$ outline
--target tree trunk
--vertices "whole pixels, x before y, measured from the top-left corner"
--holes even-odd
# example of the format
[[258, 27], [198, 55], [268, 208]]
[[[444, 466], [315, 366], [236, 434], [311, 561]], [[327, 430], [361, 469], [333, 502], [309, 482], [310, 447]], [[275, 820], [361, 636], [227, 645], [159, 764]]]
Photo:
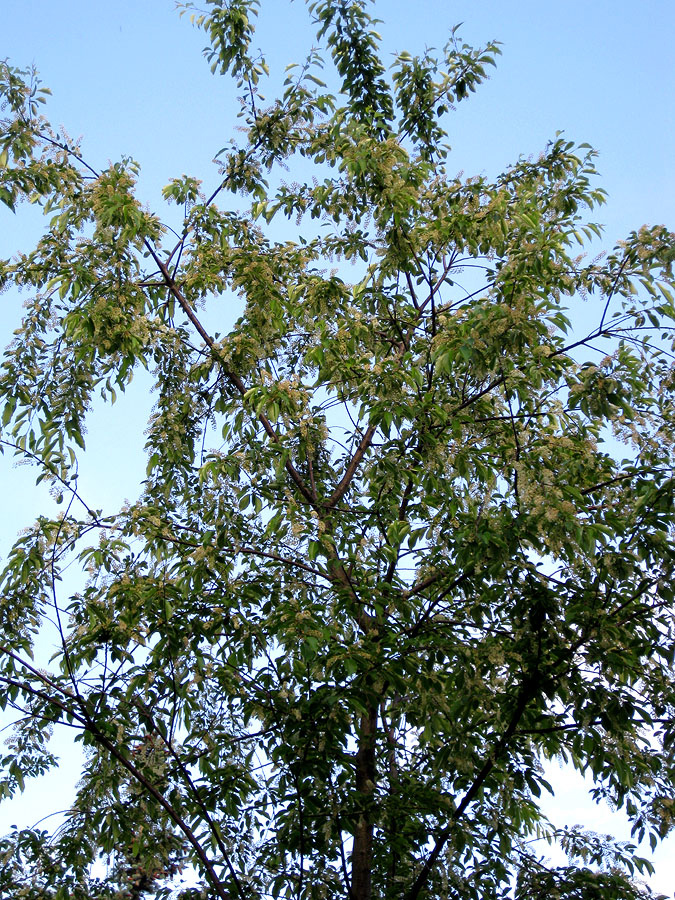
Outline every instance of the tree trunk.
[[375, 763], [375, 739], [377, 724], [377, 708], [370, 705], [367, 713], [362, 716], [360, 725], [359, 744], [355, 759], [356, 764], [355, 775], [356, 789], [361, 796], [364, 807], [361, 811], [354, 836], [352, 864], [351, 900], [371, 900], [372, 887], [373, 824], [371, 811], [368, 807], [370, 795], [374, 792], [376, 774]]

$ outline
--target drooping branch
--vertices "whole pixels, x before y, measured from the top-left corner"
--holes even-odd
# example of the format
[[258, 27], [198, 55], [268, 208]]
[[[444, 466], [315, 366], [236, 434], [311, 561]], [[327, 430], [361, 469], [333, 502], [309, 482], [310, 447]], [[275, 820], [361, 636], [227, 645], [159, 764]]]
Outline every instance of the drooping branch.
[[[89, 733], [96, 743], [106, 750], [165, 811], [173, 822], [183, 833], [202, 864], [217, 895], [222, 900], [232, 900], [231, 894], [226, 890], [212, 863], [197, 837], [186, 821], [166, 798], [124, 753], [121, 749], [102, 732], [89, 712], [81, 695], [75, 697], [69, 692], [4, 645], [0, 645], [0, 653], [4, 653], [46, 686], [56, 693], [57, 697], [28, 683], [4, 677], [3, 682], [18, 686], [26, 693], [54, 705], [80, 724], [83, 729]], [[226, 852], [223, 861], [229, 871], [239, 897], [243, 900], [247, 895]]]

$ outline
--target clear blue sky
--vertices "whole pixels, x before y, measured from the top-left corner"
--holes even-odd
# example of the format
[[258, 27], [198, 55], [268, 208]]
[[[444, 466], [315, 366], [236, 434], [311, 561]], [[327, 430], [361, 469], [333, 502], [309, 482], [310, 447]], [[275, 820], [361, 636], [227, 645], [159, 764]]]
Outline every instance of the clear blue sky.
[[[589, 142], [600, 152], [598, 164], [609, 200], [597, 217], [606, 224], [606, 248], [642, 223], [675, 225], [675, 176], [673, 166], [675, 77], [672, 46], [675, 35], [675, 3], [669, 0], [567, 0], [563, 3], [540, 0], [416, 0], [382, 0], [375, 7], [387, 51], [443, 46], [452, 26], [463, 21], [462, 36], [473, 45], [495, 38], [503, 42], [503, 57], [488, 83], [450, 118], [451, 168], [494, 176], [522, 153], [537, 155], [560, 128], [572, 140]], [[201, 53], [206, 38], [177, 15], [171, 0], [59, 0], [3, 0], [0, 56], [21, 67], [36, 64], [54, 95], [46, 111], [55, 124], [63, 124], [73, 136], [84, 135], [84, 155], [97, 167], [128, 153], [142, 164], [141, 190], [145, 201], [159, 211], [160, 188], [172, 177], [184, 173], [203, 178], [207, 188], [218, 180], [210, 159], [232, 136], [237, 108], [232, 82], [211, 75]], [[144, 416], [150, 405], [141, 381], [121, 405], [96, 411], [89, 438], [91, 455], [83, 470], [82, 486], [91, 506], [107, 506], [134, 495], [145, 468], [141, 448]], [[302, 0], [263, 0], [258, 39], [280, 81], [285, 64], [301, 60], [314, 39]], [[45, 495], [32, 487], [35, 475], [0, 459], [4, 507], [0, 530], [0, 553], [44, 505]], [[34, 210], [19, 207], [17, 216], [0, 209], [0, 258], [29, 246], [40, 224]], [[582, 805], [581, 794], [566, 775], [555, 803], [562, 817], [602, 830], [615, 828], [605, 811]], [[49, 794], [44, 785], [13, 812], [0, 814], [0, 832], [12, 821], [33, 822], [47, 811]], [[653, 886], [671, 894], [675, 878], [671, 844], [659, 852]], [[0, 327], [4, 344], [9, 341], [20, 310], [20, 299], [6, 293], [0, 299]]]

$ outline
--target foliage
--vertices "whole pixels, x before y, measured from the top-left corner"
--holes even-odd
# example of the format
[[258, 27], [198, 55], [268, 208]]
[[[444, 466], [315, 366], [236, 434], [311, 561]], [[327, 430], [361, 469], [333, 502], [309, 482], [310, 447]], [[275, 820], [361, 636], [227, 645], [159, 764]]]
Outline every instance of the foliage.
[[[207, 198], [193, 176], [170, 181], [163, 196], [181, 209], [180, 239], [137, 199], [137, 164], [126, 158], [100, 171], [40, 114], [44, 92], [34, 74], [3, 65], [0, 197], [12, 211], [22, 199], [42, 205], [50, 223], [34, 249], [0, 265], [0, 279], [32, 295], [1, 372], [3, 447], [32, 460], [65, 502], [63, 515], [41, 518], [17, 540], [1, 579], [0, 702], [17, 714], [0, 790], [6, 798], [55, 764], [48, 741], [52, 728], [70, 726], [84, 750], [82, 778], [71, 810], [55, 835], [28, 829], [3, 839], [0, 895], [35, 898], [405, 898], [639, 898], [650, 892], [631, 879], [651, 869], [631, 845], [550, 825], [539, 809], [546, 760], [563, 759], [593, 778], [595, 794], [626, 810], [637, 837], [657, 841], [673, 827], [675, 687], [673, 668], [673, 235], [663, 227], [641, 228], [600, 260], [576, 255], [600, 228], [586, 219], [604, 197], [595, 184], [594, 151], [556, 136], [536, 161], [520, 159], [495, 181], [449, 175], [446, 115], [480, 85], [500, 49], [463, 46], [455, 31], [440, 56], [400, 54], [387, 71], [365, 0], [321, 0], [308, 5], [331, 66], [324, 85], [320, 51], [288, 71], [278, 99], [265, 107], [259, 90], [271, 75], [253, 46], [256, 0], [211, 0], [192, 17], [208, 36], [207, 56], [215, 72], [232, 74], [240, 90], [244, 137], [219, 152], [219, 187]], [[112, 514], [89, 508], [76, 483], [87, 415], [97, 393], [111, 403], [140, 367], [151, 373], [157, 398], [147, 434], [147, 478], [139, 500]], [[571, 861], [559, 869], [542, 860], [537, 839], [561, 842]], [[64, 592], [61, 573], [76, 560], [83, 584]], [[226, 334], [208, 329], [236, 309], [241, 316]], [[43, 635], [54, 625], [58, 650], [50, 661]], [[94, 863], [109, 858], [106, 877]]]

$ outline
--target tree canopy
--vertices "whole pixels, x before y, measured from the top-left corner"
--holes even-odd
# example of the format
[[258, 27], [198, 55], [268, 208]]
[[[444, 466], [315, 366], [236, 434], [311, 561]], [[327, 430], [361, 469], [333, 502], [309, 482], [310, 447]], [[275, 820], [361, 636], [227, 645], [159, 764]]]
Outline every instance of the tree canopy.
[[[1, 576], [0, 704], [17, 720], [4, 757], [0, 796], [8, 798], [57, 764], [48, 744], [53, 729], [69, 727], [84, 750], [82, 775], [72, 807], [56, 832], [22, 829], [0, 840], [0, 895], [39, 900], [139, 900], [144, 897], [387, 900], [526, 898], [647, 898], [649, 864], [632, 845], [550, 822], [539, 808], [547, 760], [564, 760], [592, 778], [595, 795], [626, 811], [636, 837], [657, 841], [671, 831], [675, 809], [674, 524], [673, 235], [664, 226], [642, 227], [602, 257], [588, 260], [583, 247], [600, 232], [592, 213], [603, 201], [591, 148], [556, 135], [537, 159], [521, 158], [496, 179], [450, 175], [446, 130], [453, 110], [477, 89], [500, 51], [496, 42], [472, 49], [453, 30], [443, 51], [399, 55], [386, 67], [367, 0], [317, 0], [308, 4], [319, 42], [302, 64], [290, 65], [276, 100], [262, 96], [276, 80], [255, 45], [256, 0], [207, 0], [191, 17], [209, 38], [205, 54], [215, 73], [230, 74], [240, 93], [242, 127], [217, 155], [219, 183], [208, 196], [197, 177], [182, 175], [165, 186], [166, 209], [151, 212], [137, 198], [138, 165], [129, 157], [101, 168], [42, 114], [47, 92], [33, 72], [1, 64], [0, 201], [16, 212], [22, 199], [43, 206], [48, 225], [34, 248], [0, 263], [0, 284], [24, 289], [31, 299], [0, 370], [3, 450], [32, 461], [63, 502], [62, 515], [41, 517], [18, 538]], [[138, 369], [150, 373], [156, 401], [145, 437], [147, 476], [140, 496], [119, 511], [92, 510], [77, 486], [91, 404], [114, 401]], [[560, 843], [570, 859], [564, 867], [545, 862], [541, 843]], [[80, 570], [81, 584], [64, 591], [63, 572]]]

